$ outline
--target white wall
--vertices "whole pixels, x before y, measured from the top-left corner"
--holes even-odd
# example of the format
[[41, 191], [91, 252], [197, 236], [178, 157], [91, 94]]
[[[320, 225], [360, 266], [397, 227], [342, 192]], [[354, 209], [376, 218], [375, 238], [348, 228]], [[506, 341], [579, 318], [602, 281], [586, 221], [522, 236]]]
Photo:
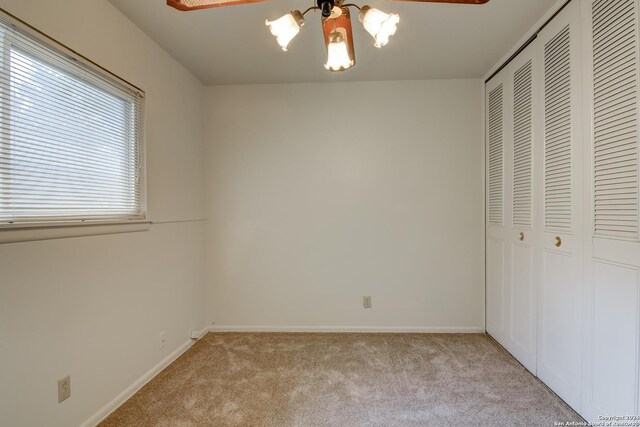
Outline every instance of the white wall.
[[[478, 80], [425, 81], [231, 86], [209, 87], [207, 95], [207, 187], [209, 294], [208, 320], [222, 328], [249, 329], [294, 329], [483, 330], [484, 306], [482, 83]], [[362, 309], [363, 295], [373, 296], [373, 310]]]
[[[189, 331], [205, 327], [204, 296], [204, 222], [195, 220], [204, 218], [202, 146], [203, 86], [198, 81], [105, 0], [0, 0], [1, 7], [144, 89], [147, 94], [147, 126], [148, 202], [150, 219], [160, 222], [146, 232], [0, 245], [0, 424], [8, 426], [72, 426], [82, 424], [159, 362], [188, 341]], [[72, 397], [61, 404], [57, 404], [57, 379], [67, 374], [72, 376]], [[165, 349], [159, 349], [158, 334], [166, 330], [167, 342]]]

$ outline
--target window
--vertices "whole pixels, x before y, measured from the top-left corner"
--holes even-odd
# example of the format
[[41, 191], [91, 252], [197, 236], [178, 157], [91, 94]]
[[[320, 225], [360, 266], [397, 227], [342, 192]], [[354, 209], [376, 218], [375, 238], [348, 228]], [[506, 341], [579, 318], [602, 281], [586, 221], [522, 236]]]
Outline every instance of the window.
[[46, 223], [101, 220], [112, 221], [144, 219], [144, 165], [142, 151], [142, 112], [144, 96], [142, 92], [92, 65], [84, 59], [14, 22], [11, 18], [1, 16], [0, 24], [0, 224]]

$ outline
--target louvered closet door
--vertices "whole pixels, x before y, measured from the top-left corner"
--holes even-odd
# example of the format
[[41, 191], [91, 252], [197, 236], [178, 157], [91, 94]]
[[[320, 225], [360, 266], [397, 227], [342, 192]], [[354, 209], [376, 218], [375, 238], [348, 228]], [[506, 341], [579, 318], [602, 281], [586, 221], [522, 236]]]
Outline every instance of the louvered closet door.
[[511, 274], [507, 281], [508, 311], [507, 327], [508, 331], [507, 349], [532, 373], [536, 374], [536, 354], [537, 304], [535, 256], [537, 222], [534, 216], [534, 164], [533, 159], [536, 135], [533, 122], [538, 112], [538, 106], [534, 99], [535, 88], [538, 83], [538, 64], [536, 56], [537, 43], [535, 41], [512, 61], [508, 69], [508, 78], [511, 82], [512, 88], [509, 95], [512, 100], [512, 124], [509, 128], [511, 145], [508, 149], [509, 188], [511, 209], [511, 225], [508, 235], [509, 254], [508, 258], [511, 262]]
[[507, 258], [508, 250], [506, 239], [506, 223], [509, 219], [509, 201], [507, 197], [506, 160], [508, 156], [507, 150], [509, 134], [508, 130], [510, 113], [509, 96], [510, 88], [504, 72], [490, 80], [486, 86], [486, 206], [486, 231], [487, 235], [486, 244], [486, 324], [487, 332], [493, 336], [496, 340], [506, 346], [507, 332], [507, 293], [508, 268], [510, 263]]
[[596, 422], [599, 415], [639, 414], [639, 349], [640, 303], [639, 181], [638, 94], [639, 71], [638, 52], [638, 2], [634, 0], [594, 0], [588, 2], [584, 23], [586, 42], [592, 55], [585, 59], [585, 68], [589, 73], [585, 79], [585, 91], [590, 99], [585, 110], [585, 134], [590, 149], [585, 161], [589, 194], [585, 210], [590, 214], [585, 229], [585, 239], [587, 302], [585, 311], [583, 417]]
[[549, 387], [574, 408], [579, 408], [581, 385], [581, 317], [582, 187], [581, 95], [580, 28], [580, 8], [583, 2], [574, 0], [538, 35], [538, 50], [542, 63], [540, 92], [542, 116], [541, 120], [542, 150], [538, 169], [542, 175], [542, 201], [539, 212], [542, 223], [540, 234], [539, 265], [540, 272], [539, 283], [537, 374]]

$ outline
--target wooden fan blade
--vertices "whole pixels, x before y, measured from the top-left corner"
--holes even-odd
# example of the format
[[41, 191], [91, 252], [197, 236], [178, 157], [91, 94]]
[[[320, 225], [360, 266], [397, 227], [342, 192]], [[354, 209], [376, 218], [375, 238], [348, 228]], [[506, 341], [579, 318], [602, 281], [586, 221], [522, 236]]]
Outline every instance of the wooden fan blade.
[[269, 1], [267, 0], [167, 0], [167, 5], [181, 11], [188, 11], [227, 6], [258, 2]]
[[479, 5], [487, 3], [490, 0], [393, 0], [396, 1], [405, 1], [424, 2], [441, 3], [464, 4]]

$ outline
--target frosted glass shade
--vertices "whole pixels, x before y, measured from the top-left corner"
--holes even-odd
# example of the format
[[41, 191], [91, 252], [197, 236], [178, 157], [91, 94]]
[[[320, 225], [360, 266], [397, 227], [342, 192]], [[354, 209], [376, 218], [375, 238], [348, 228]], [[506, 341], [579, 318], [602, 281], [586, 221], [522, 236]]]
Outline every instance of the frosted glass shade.
[[378, 48], [384, 46], [388, 43], [390, 36], [395, 34], [399, 20], [399, 15], [392, 13], [388, 14], [377, 9], [368, 6], [364, 6], [359, 15], [359, 19], [362, 23], [366, 31], [372, 35], [374, 39], [374, 46]]
[[304, 17], [300, 11], [296, 10], [289, 13], [276, 20], [272, 21], [266, 20], [265, 25], [269, 27], [271, 33], [275, 36], [278, 43], [281, 47], [283, 51], [287, 51], [287, 47], [291, 40], [299, 33], [300, 29], [304, 24]]
[[331, 71], [342, 71], [347, 69], [354, 65], [355, 61], [350, 57], [346, 41], [343, 35], [338, 31], [334, 31], [329, 36], [329, 43], [327, 46], [327, 61], [325, 65], [325, 68]]

